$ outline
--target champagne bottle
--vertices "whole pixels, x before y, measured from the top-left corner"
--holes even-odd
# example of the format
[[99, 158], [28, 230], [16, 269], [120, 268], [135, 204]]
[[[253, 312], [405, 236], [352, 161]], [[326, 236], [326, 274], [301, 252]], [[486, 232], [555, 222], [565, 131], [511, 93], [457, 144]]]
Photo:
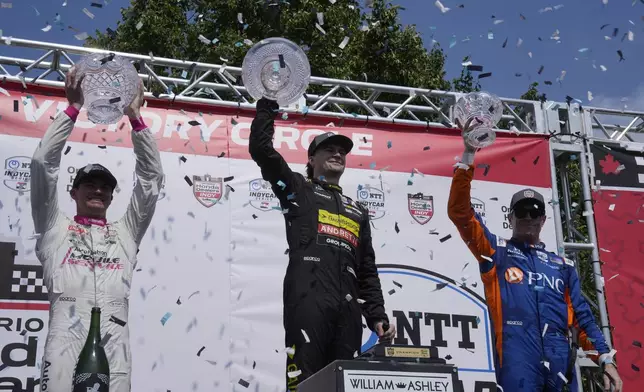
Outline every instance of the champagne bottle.
[[72, 392], [109, 392], [110, 377], [109, 364], [104, 348], [100, 344], [101, 340], [100, 327], [100, 308], [93, 307], [91, 313], [91, 323], [87, 339], [78, 359], [72, 382], [73, 387]]

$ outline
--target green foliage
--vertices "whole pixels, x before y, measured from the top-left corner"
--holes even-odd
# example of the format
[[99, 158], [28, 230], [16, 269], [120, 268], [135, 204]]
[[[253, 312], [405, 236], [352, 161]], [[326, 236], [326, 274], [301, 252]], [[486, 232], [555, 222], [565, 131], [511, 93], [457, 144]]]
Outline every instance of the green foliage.
[[538, 82], [535, 82], [531, 83], [527, 92], [523, 94], [520, 98], [526, 100], [538, 101], [540, 99], [540, 95], [538, 89], [539, 84]]
[[[96, 31], [96, 37], [87, 40], [87, 45], [112, 50], [211, 63], [225, 63], [240, 66], [249, 47], [243, 40], [252, 40], [251, 45], [267, 37], [278, 36], [291, 40], [305, 49], [311, 65], [313, 75], [341, 79], [364, 80], [371, 82], [447, 90], [451, 87], [444, 79], [445, 54], [437, 44], [428, 52], [414, 26], [403, 26], [399, 21], [399, 6], [393, 6], [385, 0], [374, 0], [370, 14], [361, 11], [358, 1], [348, 0], [333, 5], [327, 0], [295, 0], [288, 2], [245, 0], [132, 0], [130, 8], [122, 10], [122, 19], [113, 35]], [[325, 35], [315, 28], [318, 12], [323, 13]], [[199, 35], [219, 41], [214, 44], [205, 44], [198, 39]], [[343, 50], [338, 47], [346, 35], [350, 42]], [[140, 21], [144, 23], [140, 29], [135, 28]], [[243, 24], [237, 21], [241, 12]]]
[[[467, 67], [463, 67], [460, 74], [459, 78], [454, 78], [452, 82], [453, 87], [454, 91], [465, 93], [480, 91], [480, 85], [478, 79], [475, 79], [471, 71]], [[463, 61], [467, 61], [468, 57], [465, 57]]]

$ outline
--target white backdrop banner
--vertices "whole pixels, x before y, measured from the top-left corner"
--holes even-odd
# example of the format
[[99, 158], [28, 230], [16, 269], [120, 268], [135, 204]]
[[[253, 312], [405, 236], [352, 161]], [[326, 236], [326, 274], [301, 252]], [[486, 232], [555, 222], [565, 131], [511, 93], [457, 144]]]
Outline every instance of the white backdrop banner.
[[[159, 143], [166, 178], [154, 219], [141, 245], [130, 297], [130, 322], [133, 368], [132, 391], [241, 391], [276, 392], [285, 390], [285, 354], [282, 320], [282, 283], [287, 261], [284, 222], [275, 197], [247, 152], [248, 136], [252, 113], [212, 114], [213, 107], [147, 108], [142, 113]], [[467, 392], [484, 391], [494, 384], [493, 335], [476, 262], [447, 216], [447, 203], [453, 165], [463, 146], [458, 132], [435, 130], [416, 131], [394, 125], [381, 128], [346, 122], [341, 126], [310, 117], [278, 120], [275, 145], [296, 171], [303, 172], [308, 144], [315, 135], [330, 130], [352, 137], [357, 146], [348, 158], [348, 168], [341, 182], [346, 195], [367, 205], [371, 213], [373, 238], [387, 312], [397, 329], [396, 344], [435, 346], [446, 361], [457, 366]], [[29, 197], [29, 166], [31, 157], [52, 116], [65, 107], [65, 100], [46, 95], [9, 90], [10, 97], [0, 95], [0, 154], [3, 167], [0, 191], [0, 390], [39, 391], [41, 360], [48, 322], [47, 292], [42, 283], [42, 270], [34, 254], [35, 243]], [[507, 206], [512, 193], [528, 185], [550, 196], [548, 141], [542, 138], [505, 136], [478, 155], [472, 203], [494, 233], [508, 237]], [[59, 199], [64, 213], [73, 217], [76, 209], [68, 193], [76, 169], [90, 162], [102, 163], [114, 173], [120, 183], [107, 219], [116, 220], [124, 213], [133, 185], [134, 158], [129, 139], [130, 126], [123, 122], [107, 128], [91, 124], [83, 111], [65, 149], [59, 176]], [[543, 239], [551, 250], [556, 247], [553, 223], [550, 210]], [[365, 329], [363, 350], [373, 345], [377, 338]], [[17, 100], [17, 111], [10, 110]]]

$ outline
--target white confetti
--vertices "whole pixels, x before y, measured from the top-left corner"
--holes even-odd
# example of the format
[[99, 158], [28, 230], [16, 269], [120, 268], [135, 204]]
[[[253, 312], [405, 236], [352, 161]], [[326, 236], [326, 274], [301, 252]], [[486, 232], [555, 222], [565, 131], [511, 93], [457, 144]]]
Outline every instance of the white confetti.
[[587, 93], [588, 101], [592, 101], [594, 99], [593, 95], [591, 91], [588, 91]]
[[628, 39], [629, 41], [633, 41], [634, 39], [634, 33], [632, 31], [628, 31]]
[[581, 214], [584, 216], [590, 216], [594, 214], [593, 211], [585, 211]]
[[621, 274], [617, 274], [615, 275], [614, 275], [607, 280], [610, 281], [619, 276]]
[[202, 43], [206, 44], [210, 44], [211, 42], [211, 40], [202, 35], [199, 35], [198, 38]]
[[90, 37], [89, 36], [88, 33], [84, 32], [74, 35], [75, 38], [80, 41], [83, 41]]
[[321, 26], [325, 25], [324, 24], [324, 14], [322, 12], [318, 12], [317, 15], [318, 24]]
[[287, 373], [288, 377], [291, 378], [295, 378], [302, 374], [302, 371], [300, 370], [295, 370], [297, 371], [292, 371]]
[[600, 65], [601, 70], [605, 72], [606, 70], [607, 72], [607, 69], [604, 65]]
[[522, 38], [518, 38], [518, 40], [516, 46], [517, 48], [521, 46], [523, 42]]
[[324, 35], [326, 35], [326, 33], [324, 29], [317, 23], [316, 22], [315, 27]]
[[500, 24], [504, 22], [504, 20], [500, 19], [499, 20], [495, 20], [494, 23], [494, 25], [496, 25]]
[[[564, 381], [565, 385], [566, 384], [568, 383], [568, 379], [560, 372], [559, 371], [557, 375]], [[608, 0], [605, 0], [605, 4], [606, 4]]]
[[301, 329], [301, 331], [304, 337], [306, 343], [310, 343], [310, 341], [309, 337], [306, 332], [305, 330]]
[[237, 19], [240, 24], [241, 24], [245, 23], [243, 21], [243, 15], [242, 13], [238, 13], [237, 15]]
[[340, 42], [339, 47], [340, 49], [344, 49], [348, 43], [349, 41], [349, 37], [347, 36], [345, 36], [341, 43]]
[[354, 298], [349, 294], [348, 293], [345, 297], [346, 301], [349, 302]]
[[481, 255], [480, 257], [489, 262], [493, 262], [493, 259], [492, 258], [487, 256]]
[[364, 304], [366, 301], [362, 299], [357, 298], [359, 299], [355, 300], [360, 304]]
[[10, 95], [8, 91], [0, 87], [0, 94], [7, 95], [5, 96], [10, 97]]
[[253, 42], [249, 39], [244, 39], [243, 41], [246, 45], [251, 46], [253, 45]]
[[94, 19], [95, 15], [88, 10], [87, 8], [83, 8], [82, 10], [90, 19]]
[[532, 52], [528, 52], [529, 57], [532, 58], [533, 56]]
[[136, 29], [139, 30], [143, 27], [143, 21], [139, 21], [136, 26]]
[[52, 26], [48, 24], [48, 25], [41, 29], [43, 32], [47, 32], [51, 30]]
[[545, 367], [549, 370], [550, 370], [550, 363], [548, 361], [544, 361], [542, 362]]
[[614, 211], [615, 207], [615, 204], [611, 204], [609, 207], [610, 212], [611, 211]]
[[446, 7], [442, 4], [440, 0], [436, 0], [434, 4], [441, 12], [441, 13], [445, 13], [449, 11], [451, 9], [447, 7]]
[[291, 356], [295, 354], [295, 349], [291, 347], [287, 347], [286, 349], [285, 347], [285, 353]]
[[544, 326], [542, 334], [542, 337], [544, 337], [546, 332], [548, 328], [548, 323], [545, 323]]

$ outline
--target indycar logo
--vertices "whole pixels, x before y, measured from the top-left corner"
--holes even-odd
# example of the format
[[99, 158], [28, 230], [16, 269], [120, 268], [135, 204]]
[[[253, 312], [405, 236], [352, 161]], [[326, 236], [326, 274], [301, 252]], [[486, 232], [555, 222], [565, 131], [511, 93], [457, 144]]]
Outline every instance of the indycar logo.
[[434, 214], [433, 197], [428, 195], [423, 195], [423, 193], [417, 193], [415, 194], [408, 194], [408, 208], [409, 212], [414, 220], [420, 224], [423, 225], [430, 221]]
[[258, 178], [249, 182], [249, 198], [250, 196], [249, 204], [260, 211], [268, 211], [276, 209], [280, 209], [280, 205], [279, 201], [273, 192], [270, 183], [260, 178]]
[[17, 192], [28, 192], [30, 189], [30, 170], [31, 158], [23, 156], [16, 156], [5, 159], [3, 183], [6, 187]]
[[382, 189], [366, 185], [365, 186], [359, 185], [357, 192], [357, 201], [367, 208], [371, 220], [382, 218], [385, 214], [385, 194]]
[[223, 193], [223, 178], [213, 178], [206, 174], [203, 178], [199, 176], [193, 176], [193, 193], [198, 202], [208, 208], [213, 206], [219, 202]]
[[517, 284], [522, 282], [523, 278], [524, 275], [522, 270], [516, 267], [511, 267], [506, 270], [505, 274], [505, 278], [507, 282]]

